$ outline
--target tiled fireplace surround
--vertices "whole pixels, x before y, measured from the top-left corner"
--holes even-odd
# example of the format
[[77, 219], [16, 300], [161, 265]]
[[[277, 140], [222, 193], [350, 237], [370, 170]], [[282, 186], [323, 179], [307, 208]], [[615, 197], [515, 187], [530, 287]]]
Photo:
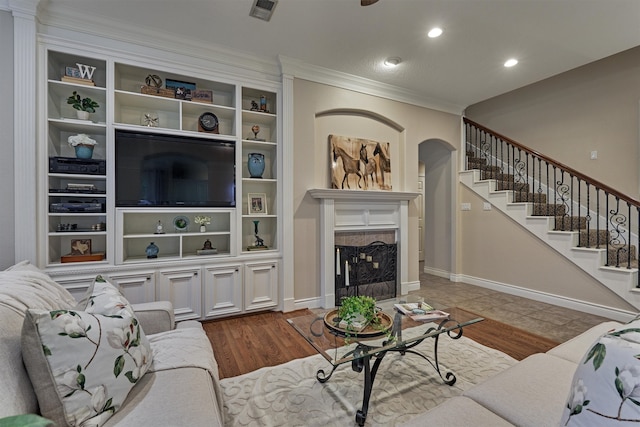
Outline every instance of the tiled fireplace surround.
[[417, 197], [420, 193], [400, 192], [343, 190], [333, 189], [313, 189], [308, 192], [314, 198], [320, 200], [321, 217], [320, 232], [321, 294], [323, 307], [330, 308], [335, 306], [335, 244], [341, 244], [358, 246], [367, 244], [377, 240], [398, 245], [397, 295], [407, 294], [408, 290], [403, 288], [403, 284], [407, 284], [408, 272], [408, 202]]

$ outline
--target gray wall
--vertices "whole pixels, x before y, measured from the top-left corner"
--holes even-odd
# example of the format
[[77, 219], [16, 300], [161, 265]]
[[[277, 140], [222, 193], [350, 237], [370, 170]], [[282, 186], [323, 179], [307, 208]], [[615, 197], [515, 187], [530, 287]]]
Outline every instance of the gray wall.
[[0, 225], [0, 270], [14, 264], [14, 178], [13, 155], [13, 101], [14, 97], [13, 80], [13, 19], [11, 13], [0, 10], [0, 58], [4, 58], [0, 62], [0, 111], [0, 146], [1, 150], [0, 161]]

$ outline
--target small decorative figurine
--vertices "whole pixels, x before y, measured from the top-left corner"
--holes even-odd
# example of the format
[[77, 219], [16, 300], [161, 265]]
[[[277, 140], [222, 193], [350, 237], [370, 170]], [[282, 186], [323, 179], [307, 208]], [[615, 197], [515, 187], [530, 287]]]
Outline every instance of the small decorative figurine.
[[253, 246], [249, 246], [248, 245], [247, 250], [251, 251], [260, 250], [266, 250], [270, 248], [264, 244], [264, 240], [258, 236], [258, 227], [259, 221], [257, 220], [253, 220], [254, 226], [254, 232], [255, 242]]
[[251, 101], [251, 106], [250, 110], [253, 111], [258, 111], [259, 109], [258, 103], [254, 100]]
[[156, 228], [155, 234], [164, 234], [164, 231], [162, 222], [159, 219]]
[[206, 239], [203, 245], [202, 249], [196, 251], [197, 255], [207, 255], [216, 254], [218, 253], [217, 248], [216, 248], [212, 246], [212, 242], [208, 239]]

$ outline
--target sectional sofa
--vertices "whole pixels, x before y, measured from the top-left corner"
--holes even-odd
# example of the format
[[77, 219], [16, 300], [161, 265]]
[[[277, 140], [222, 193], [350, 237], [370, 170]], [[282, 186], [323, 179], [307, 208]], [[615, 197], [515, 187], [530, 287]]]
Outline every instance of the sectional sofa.
[[404, 427], [415, 427], [428, 425], [441, 426], [499, 427], [506, 426], [534, 427], [561, 426], [620, 426], [640, 423], [640, 320], [635, 320], [626, 324], [611, 321], [600, 324], [545, 353], [534, 354], [495, 376], [467, 390], [460, 396], [451, 399], [405, 423]]
[[82, 301], [78, 302], [65, 289], [29, 263], [23, 262], [0, 273], [0, 419], [23, 414], [39, 414], [52, 421], [59, 427], [67, 425], [104, 426], [223, 426], [222, 394], [219, 386], [218, 369], [210, 343], [199, 322], [181, 322], [176, 329], [172, 305], [166, 301], [131, 306], [105, 278], [98, 276]]

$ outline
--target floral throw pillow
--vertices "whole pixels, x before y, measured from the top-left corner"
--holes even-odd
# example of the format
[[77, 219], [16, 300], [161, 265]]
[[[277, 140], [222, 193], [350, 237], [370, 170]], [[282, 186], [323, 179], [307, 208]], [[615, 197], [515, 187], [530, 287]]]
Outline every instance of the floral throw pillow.
[[42, 415], [59, 425], [82, 426], [100, 426], [120, 408], [130, 391], [146, 372], [153, 361], [150, 345], [130, 305], [117, 289], [99, 276], [92, 285], [91, 294], [86, 296], [85, 310], [28, 310], [22, 330], [22, 347], [23, 359], [37, 396]]
[[135, 315], [132, 306], [125, 298], [116, 286], [112, 284], [102, 276], [98, 274], [84, 296], [75, 307], [76, 310], [107, 315], [124, 314]]
[[640, 359], [640, 321], [636, 320], [603, 335], [591, 348], [575, 372], [569, 396], [560, 425], [565, 426], [618, 426], [640, 422]]

